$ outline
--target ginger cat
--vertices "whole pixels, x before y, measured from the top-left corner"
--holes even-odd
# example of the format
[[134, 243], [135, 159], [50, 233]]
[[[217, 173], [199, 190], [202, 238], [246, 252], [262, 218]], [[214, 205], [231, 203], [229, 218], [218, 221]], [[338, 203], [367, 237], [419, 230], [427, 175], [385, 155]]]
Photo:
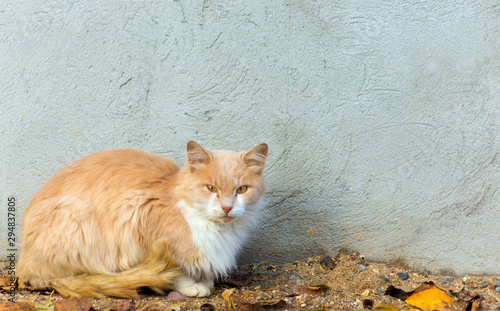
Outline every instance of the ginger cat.
[[236, 256], [263, 206], [264, 183], [262, 175], [268, 151], [267, 144], [261, 144], [246, 152], [218, 151], [206, 150], [191, 140], [187, 145], [187, 164], [181, 170], [172, 160], [134, 149], [121, 149], [99, 152], [83, 158], [59, 171], [38, 191], [24, 212], [21, 224], [21, 253], [17, 268], [20, 286], [47, 287], [55, 289], [62, 295], [98, 297], [110, 296], [138, 298], [138, 287], [149, 287], [158, 292], [174, 289], [187, 296], [194, 297], [209, 296], [216, 278], [227, 273], [236, 263]]

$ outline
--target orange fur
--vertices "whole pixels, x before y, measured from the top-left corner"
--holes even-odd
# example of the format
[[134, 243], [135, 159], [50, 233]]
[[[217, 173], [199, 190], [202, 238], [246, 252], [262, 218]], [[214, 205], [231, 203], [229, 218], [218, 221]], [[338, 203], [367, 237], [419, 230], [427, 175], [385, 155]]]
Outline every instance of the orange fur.
[[[52, 287], [63, 295], [100, 297], [104, 296], [137, 297], [136, 288], [148, 286], [158, 291], [173, 288], [189, 296], [207, 296], [215, 278], [229, 269], [260, 207], [265, 188], [261, 174], [267, 154], [267, 145], [261, 144], [247, 152], [215, 151], [206, 150], [194, 142], [188, 142], [188, 164], [182, 170], [171, 160], [135, 149], [119, 149], [100, 152], [83, 158], [58, 172], [38, 191], [24, 212], [21, 224], [21, 254], [17, 269], [21, 284]], [[228, 248], [226, 258], [216, 258], [213, 253]], [[240, 195], [234, 191], [243, 184], [249, 189]], [[209, 191], [206, 185], [215, 185], [217, 193]]]

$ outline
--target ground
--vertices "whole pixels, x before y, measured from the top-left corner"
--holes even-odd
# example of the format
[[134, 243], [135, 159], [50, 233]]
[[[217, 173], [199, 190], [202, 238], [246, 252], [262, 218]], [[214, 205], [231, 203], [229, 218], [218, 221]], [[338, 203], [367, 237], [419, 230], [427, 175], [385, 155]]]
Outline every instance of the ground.
[[[456, 299], [468, 301], [474, 298], [475, 303], [462, 308], [454, 307], [448, 310], [500, 310], [500, 276], [466, 276], [438, 275], [413, 271], [401, 262], [390, 264], [369, 262], [357, 253], [344, 251], [333, 257], [327, 256], [316, 256], [303, 261], [288, 263], [274, 263], [266, 262], [242, 267], [223, 283], [217, 284], [210, 298], [193, 298], [187, 299], [174, 292], [167, 296], [157, 295], [153, 293], [142, 293], [139, 300], [106, 298], [107, 299], [65, 299], [56, 293], [19, 291], [15, 295], [16, 302], [28, 302], [20, 310], [104, 310], [108, 311], [117, 310], [165, 311], [176, 310], [333, 310], [418, 310], [407, 305], [403, 300], [386, 295], [386, 290], [392, 286], [410, 291], [427, 281], [433, 281], [440, 289], [453, 291]], [[11, 296], [7, 285], [0, 294], [1, 300], [6, 302]], [[14, 305], [0, 303], [0, 310], [16, 310]], [[3, 273], [5, 278], [7, 265], [3, 264]], [[392, 305], [392, 309], [383, 305]]]

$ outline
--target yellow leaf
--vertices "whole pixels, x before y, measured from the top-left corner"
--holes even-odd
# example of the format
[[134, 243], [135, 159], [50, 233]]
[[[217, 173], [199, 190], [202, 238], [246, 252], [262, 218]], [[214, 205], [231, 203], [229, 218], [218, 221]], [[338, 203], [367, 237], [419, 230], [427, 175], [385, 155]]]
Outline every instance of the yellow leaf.
[[408, 304], [425, 310], [440, 310], [448, 305], [452, 304], [454, 301], [454, 299], [443, 291], [437, 288], [429, 288], [431, 289], [426, 289], [413, 294], [404, 301]]

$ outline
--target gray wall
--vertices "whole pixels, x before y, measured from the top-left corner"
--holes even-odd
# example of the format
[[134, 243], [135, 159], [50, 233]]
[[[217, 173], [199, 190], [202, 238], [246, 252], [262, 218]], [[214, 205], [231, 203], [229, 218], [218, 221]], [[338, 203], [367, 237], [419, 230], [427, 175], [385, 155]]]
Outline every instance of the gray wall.
[[[17, 197], [17, 220], [37, 189], [56, 171], [85, 155], [110, 148], [133, 147], [171, 157], [182, 165], [187, 140], [195, 140], [209, 148], [243, 150], [263, 141], [271, 145], [266, 174], [269, 203], [261, 224], [243, 256], [243, 261], [292, 260], [323, 252], [332, 253], [343, 247], [357, 250], [374, 260], [389, 260], [399, 255], [417, 268], [435, 271], [446, 269], [461, 273], [500, 273], [500, 158], [499, 154], [500, 98], [500, 7], [497, 0], [433, 1], [333, 1], [329, 0], [249, 1], [65, 1], [7, 0], [0, 3], [0, 138], [2, 221], [6, 222], [7, 197]], [[6, 226], [0, 225], [1, 257], [6, 258]]]

